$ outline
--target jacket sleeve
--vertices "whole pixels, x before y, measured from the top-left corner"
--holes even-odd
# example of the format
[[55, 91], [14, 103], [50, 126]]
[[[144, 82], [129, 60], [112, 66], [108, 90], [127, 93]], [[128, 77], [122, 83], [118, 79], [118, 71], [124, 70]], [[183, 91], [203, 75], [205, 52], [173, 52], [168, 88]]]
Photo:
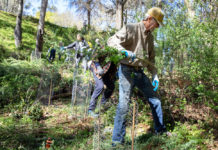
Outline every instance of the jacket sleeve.
[[157, 75], [157, 69], [155, 67], [155, 56], [154, 43], [154, 39], [153, 34], [149, 39], [148, 43], [147, 44], [148, 55], [148, 59], [151, 64], [152, 64], [154, 65], [149, 65], [149, 63], [147, 67], [149, 72], [154, 76], [156, 73]]
[[89, 47], [88, 43], [84, 40], [84, 44], [86, 48], [90, 48]]
[[76, 42], [71, 43], [70, 45], [66, 46], [67, 49], [74, 48], [76, 46]]
[[125, 26], [114, 35], [113, 36], [109, 38], [107, 42], [108, 46], [110, 46], [117, 49], [121, 51], [122, 50], [127, 50], [124, 48], [128, 43], [129, 45], [132, 41], [131, 30], [131, 26], [129, 25], [127, 25]]

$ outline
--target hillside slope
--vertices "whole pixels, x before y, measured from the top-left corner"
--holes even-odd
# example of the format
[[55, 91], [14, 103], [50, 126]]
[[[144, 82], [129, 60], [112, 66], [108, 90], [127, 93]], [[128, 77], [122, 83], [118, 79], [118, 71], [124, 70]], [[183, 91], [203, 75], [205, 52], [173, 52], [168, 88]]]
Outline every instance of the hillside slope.
[[[22, 46], [18, 51], [15, 47], [14, 34], [14, 30], [16, 23], [16, 16], [12, 14], [6, 13], [0, 10], [0, 58], [7, 58], [11, 56], [14, 57], [18, 57], [23, 59], [28, 57], [33, 50], [35, 49], [36, 37], [38, 23], [38, 19], [31, 17], [25, 16], [23, 17], [22, 26]], [[73, 41], [75, 37], [74, 35], [78, 32], [77, 28], [67, 28], [56, 25], [46, 21], [45, 26], [45, 33], [44, 40], [45, 40], [43, 48], [43, 52], [47, 52], [47, 50], [49, 47], [51, 43], [58, 43], [58, 42], [63, 40], [64, 44], [68, 44]]]

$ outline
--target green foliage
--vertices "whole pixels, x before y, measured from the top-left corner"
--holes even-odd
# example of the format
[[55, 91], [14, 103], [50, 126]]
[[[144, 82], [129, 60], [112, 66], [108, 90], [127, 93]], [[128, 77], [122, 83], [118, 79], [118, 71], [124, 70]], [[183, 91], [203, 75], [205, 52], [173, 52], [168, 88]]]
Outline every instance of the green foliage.
[[[45, 141], [49, 136], [53, 138], [53, 149], [92, 149], [92, 138], [93, 130], [87, 129], [80, 129], [68, 132], [66, 124], [62, 125], [57, 123], [54, 127], [46, 128], [46, 132], [42, 131], [38, 131], [45, 127], [38, 126], [34, 120], [41, 120], [43, 112], [39, 103], [31, 105], [37, 97], [40, 83], [47, 89], [53, 80], [54, 92], [59, 92], [60, 88], [71, 87], [74, 69], [67, 64], [61, 64], [55, 61], [53, 64], [49, 64], [44, 61], [30, 62], [28, 61], [31, 51], [35, 49], [35, 39], [38, 23], [37, 19], [30, 17], [24, 17], [22, 26], [23, 30], [23, 41], [22, 46], [19, 50], [15, 49], [13, 32], [14, 30], [16, 17], [1, 11], [0, 16], [0, 96], [1, 98], [0, 103], [1, 107], [6, 107], [11, 110], [10, 116], [5, 117], [5, 119], [0, 118], [0, 147], [7, 149], [43, 149]], [[186, 13], [186, 8], [179, 4], [173, 8], [169, 5], [164, 5], [166, 12], [165, 26], [153, 33], [157, 40], [156, 51], [156, 63], [159, 73], [164, 66], [169, 67], [169, 61], [172, 56], [175, 61], [174, 75], [175, 79], [180, 78], [191, 83], [189, 85], [181, 87], [175, 87], [176, 85], [163, 76], [160, 83], [160, 88], [164, 87], [168, 97], [161, 97], [165, 104], [175, 106], [172, 111], [177, 110], [182, 110], [179, 115], [185, 115], [185, 109], [187, 104], [192, 103], [206, 104], [217, 111], [217, 104], [218, 100], [217, 87], [217, 57], [218, 53], [217, 40], [218, 36], [217, 21], [212, 20], [205, 18], [199, 21], [198, 16], [192, 20], [188, 19]], [[139, 137], [136, 143], [137, 149], [164, 149], [168, 150], [181, 149], [209, 149], [206, 145], [214, 140], [212, 133], [211, 126], [216, 126], [217, 122], [216, 120], [212, 124], [208, 121], [200, 124], [201, 128], [197, 125], [183, 124], [179, 123], [171, 127], [167, 121], [166, 125], [172, 129], [173, 137], [167, 137], [163, 135], [155, 136], [152, 134], [145, 134]], [[70, 28], [65, 28], [46, 22], [45, 28], [43, 53], [42, 56], [44, 58], [48, 48], [53, 44], [57, 50], [61, 40], [65, 46], [76, 40], [76, 34], [81, 32], [85, 34], [85, 39], [95, 45], [95, 39], [99, 38], [102, 45], [106, 45], [108, 38], [115, 33], [115, 29], [99, 32], [93, 29], [86, 31], [79, 31], [76, 27]], [[117, 64], [124, 56], [115, 49], [107, 46], [103, 49], [99, 49], [99, 57], [106, 57], [104, 64], [111, 61]], [[139, 100], [139, 112], [138, 121], [152, 126], [151, 110]], [[104, 113], [103, 118], [107, 121], [106, 125], [113, 125], [116, 108], [114, 104], [109, 110]], [[81, 81], [87, 83], [91, 75], [87, 73]], [[52, 125], [52, 121], [56, 122], [56, 117], [47, 121], [47, 126]], [[145, 13], [137, 13], [137, 17], [138, 22]], [[64, 113], [70, 113], [70, 107], [65, 109]], [[176, 113], [174, 119], [182, 120]], [[135, 99], [140, 99], [138, 96], [134, 95]], [[17, 59], [8, 59], [10, 56]], [[172, 84], [172, 89], [167, 85]], [[212, 118], [217, 118], [214, 113]], [[163, 50], [166, 54], [163, 58]], [[60, 112], [54, 116], [59, 116]], [[51, 110], [51, 114], [55, 112]], [[164, 119], [169, 120], [170, 117]], [[72, 134], [76, 131], [76, 135]]]
[[38, 120], [42, 119], [43, 115], [43, 112], [41, 104], [39, 102], [34, 104], [29, 108], [28, 113], [28, 114], [32, 120], [40, 121]]
[[[167, 15], [165, 26], [158, 31], [158, 43], [157, 52], [158, 56], [156, 60], [159, 69], [161, 69], [165, 66], [166, 68], [171, 57], [175, 59], [175, 65], [174, 69], [181, 79], [191, 82], [190, 87], [185, 89], [185, 93], [190, 93], [191, 102], [208, 104], [211, 107], [215, 109], [217, 102], [217, 90], [215, 90], [217, 87], [217, 73], [218, 71], [217, 66], [218, 48], [217, 41], [218, 37], [217, 24], [217, 20], [210, 20], [210, 18], [205, 19], [200, 21], [199, 16], [193, 19], [188, 18], [186, 12], [186, 8], [179, 4], [177, 9], [172, 9], [171, 6], [164, 6], [168, 8], [167, 9], [168, 17]], [[165, 52], [165, 56], [163, 58], [163, 52]], [[158, 71], [161, 72], [161, 70]]]
[[[36, 40], [35, 42], [36, 32], [37, 34], [38, 19], [31, 17], [25, 16], [23, 17], [22, 26], [22, 45], [20, 49], [18, 51], [15, 47], [14, 40], [14, 30], [16, 23], [16, 16], [0, 11], [0, 61], [11, 56], [15, 58], [24, 59], [29, 59], [29, 57], [32, 51], [35, 50]], [[76, 34], [78, 33], [78, 29], [76, 27], [68, 28], [58, 26], [48, 22], [46, 22], [45, 25], [44, 39], [45, 41], [43, 47], [43, 52], [42, 56], [44, 57], [46, 54], [48, 49], [50, 48], [51, 44], [56, 43], [54, 44], [59, 45], [60, 40], [61, 41], [66, 45], [70, 44], [70, 43], [76, 39]]]
[[94, 48], [95, 44], [96, 46], [95, 40], [98, 38], [100, 42], [100, 44], [106, 46], [107, 44], [107, 42], [108, 38], [115, 34], [115, 33], [117, 30], [113, 28], [103, 31], [96, 31], [95, 29], [91, 29], [83, 33], [86, 41], [91, 42], [91, 44], [94, 46], [91, 48]]
[[7, 117], [7, 118], [1, 116], [0, 119], [1, 126], [0, 129], [0, 147], [3, 149], [19, 149], [17, 148], [24, 149], [33, 149], [29, 147], [35, 147], [37, 146], [37, 142], [32, 142], [37, 139], [35, 138], [34, 134], [29, 134], [31, 133], [29, 129], [29, 126], [28, 128], [24, 128], [24, 127], [26, 124], [33, 125], [31, 121], [24, 121], [22, 117], [22, 119], [15, 119], [11, 117]]
[[172, 132], [172, 136], [170, 138], [163, 134], [163, 135], [144, 134], [144, 135], [138, 137], [137, 140], [136, 139], [139, 148], [148, 149], [154, 149], [173, 150], [175, 149], [180, 150], [184, 150], [188, 149], [192, 150], [199, 149], [206, 150], [207, 148], [205, 144], [206, 143], [207, 143], [210, 138], [210, 137], [207, 136], [210, 134], [204, 134], [204, 130], [200, 129], [195, 125], [191, 125], [183, 124], [178, 123], [176, 127]]
[[105, 113], [104, 111], [104, 117], [106, 124], [104, 125], [108, 126], [113, 125], [114, 121], [114, 117], [116, 114], [115, 115], [116, 110], [116, 106], [112, 105], [111, 106]]
[[76, 40], [76, 34], [79, 33], [78, 29], [76, 27], [70, 28], [62, 28], [56, 25], [49, 23], [48, 24], [47, 22], [48, 26], [46, 26], [45, 31], [46, 31], [44, 37], [44, 42], [47, 49], [51, 47], [53, 44], [54, 46], [54, 48], [57, 49], [59, 48], [59, 42], [61, 42], [62, 41], [64, 45], [67, 45], [71, 43]]
[[24, 61], [20, 61], [13, 59], [7, 59], [9, 60], [4, 60], [0, 65], [0, 71], [1, 69], [0, 78], [0, 84], [2, 85], [0, 89], [1, 101], [1, 105], [3, 105], [7, 103], [16, 102], [20, 100], [24, 99], [28, 101], [36, 95], [36, 90], [38, 86], [38, 84], [40, 80], [40, 72], [42, 65], [43, 64], [39, 62], [37, 63]]
[[202, 135], [204, 134], [204, 130], [203, 129], [199, 129], [196, 125], [189, 126], [191, 125], [181, 124], [179, 122], [173, 132], [174, 136], [175, 137], [173, 137], [167, 141], [165, 148], [166, 149], [186, 149], [195, 149], [199, 148], [202, 149], [206, 149], [205, 143], [203, 142], [207, 142], [205, 140], [205, 138], [208, 138], [207, 135]]
[[106, 46], [102, 49], [97, 49], [97, 56], [95, 57], [100, 58], [104, 57], [105, 58], [103, 64], [105, 64], [111, 61], [112, 62], [115, 64], [117, 64], [123, 59], [124, 59], [125, 56], [124, 55], [123, 56], [121, 52], [114, 48], [107, 46]]
[[22, 107], [24, 103], [29, 104], [31, 100], [35, 99], [38, 91], [39, 83], [43, 81], [46, 83], [52, 79], [55, 85], [60, 79], [60, 75], [58, 72], [58, 68], [60, 68], [56, 65], [50, 66], [48, 65], [44, 62], [39, 60], [30, 62], [23, 60], [18, 60], [10, 58], [11, 59], [6, 59], [1, 63], [0, 64], [0, 85], [1, 83], [0, 92], [1, 99], [0, 103], [2, 108], [5, 104], [8, 104], [13, 103], [13, 104], [21, 102], [21, 104], [17, 104]]
[[[23, 116], [23, 118], [19, 119], [15, 119], [9, 116], [4, 116], [0, 115], [0, 125], [1, 123], [0, 130], [0, 149], [18, 149], [18, 147], [25, 149], [29, 149], [33, 150], [44, 149], [46, 141], [49, 136], [52, 140], [51, 148], [56, 149], [83, 149], [87, 148], [88, 149], [92, 149], [92, 144], [86, 144], [92, 142], [92, 137], [93, 131], [92, 126], [87, 125], [86, 129], [78, 127], [79, 128], [72, 128], [76, 124], [81, 124], [79, 120], [72, 121], [70, 124], [60, 124], [57, 120], [61, 119], [59, 115], [63, 113], [66, 114], [70, 113], [71, 107], [69, 103], [69, 107], [64, 106], [63, 108], [59, 108], [51, 106], [52, 107], [47, 107], [49, 114], [55, 114], [46, 119], [42, 122], [33, 121], [28, 114]], [[32, 106], [30, 107], [36, 110], [41, 106], [37, 104], [37, 106]], [[66, 109], [69, 109], [70, 112], [66, 112]], [[50, 118], [53, 122], [48, 121]], [[70, 128], [66, 128], [67, 125]], [[86, 124], [83, 125], [86, 126]]]

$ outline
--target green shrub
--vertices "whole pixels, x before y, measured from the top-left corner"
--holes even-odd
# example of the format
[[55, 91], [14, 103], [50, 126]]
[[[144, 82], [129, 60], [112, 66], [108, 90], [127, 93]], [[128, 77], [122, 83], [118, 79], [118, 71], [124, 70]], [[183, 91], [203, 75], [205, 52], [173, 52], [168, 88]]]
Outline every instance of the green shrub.
[[170, 132], [172, 132], [172, 136], [170, 137], [165, 136], [167, 135], [159, 135], [147, 134], [139, 136], [136, 141], [139, 148], [140, 149], [151, 149], [174, 150], [194, 150], [199, 149], [206, 150], [207, 148], [206, 144], [210, 138], [210, 135], [208, 138], [208, 134], [205, 134], [204, 130], [200, 129], [195, 125], [190, 125], [186, 123], [185, 124], [177, 123], [177, 125], [173, 131]]
[[44, 62], [45, 61], [39, 60], [31, 62], [30, 62], [23, 60], [18, 60], [10, 58], [11, 59], [6, 59], [1, 63], [0, 64], [0, 95], [1, 99], [0, 103], [2, 107], [7, 104], [14, 103], [12, 104], [19, 103], [22, 101], [27, 104], [28, 103], [32, 100], [36, 99], [37, 94], [39, 89], [39, 85], [41, 81], [45, 84], [51, 80], [52, 78], [54, 87], [60, 80], [60, 75], [58, 71], [60, 67], [57, 65], [49, 65]]
[[41, 104], [38, 102], [34, 104], [29, 108], [28, 113], [28, 114], [32, 120], [34, 120], [38, 121], [43, 118], [43, 110]]
[[1, 88], [0, 86], [1, 105], [3, 106], [6, 104], [18, 102], [22, 100], [23, 99], [25, 99], [25, 101], [28, 101], [34, 97], [35, 97], [37, 89], [40, 79], [40, 67], [42, 67], [42, 63], [38, 62], [31, 62], [19, 60], [11, 59], [7, 59], [9, 60], [4, 60], [0, 65], [0, 80]]

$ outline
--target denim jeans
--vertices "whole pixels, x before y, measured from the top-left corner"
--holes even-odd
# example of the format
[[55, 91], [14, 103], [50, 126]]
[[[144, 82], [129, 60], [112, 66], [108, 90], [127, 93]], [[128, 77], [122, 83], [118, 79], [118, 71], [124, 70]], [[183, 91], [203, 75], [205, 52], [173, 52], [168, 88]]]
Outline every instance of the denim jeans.
[[119, 103], [117, 107], [116, 114], [114, 122], [114, 127], [113, 131], [112, 140], [114, 142], [120, 142], [120, 143], [124, 142], [124, 138], [126, 133], [126, 116], [128, 112], [129, 103], [131, 96], [132, 90], [136, 85], [143, 94], [143, 96], [147, 97], [149, 103], [151, 108], [154, 122], [155, 126], [155, 132], [160, 132], [166, 129], [163, 123], [163, 117], [162, 112], [161, 103], [159, 99], [155, 97], [155, 92], [153, 91], [153, 87], [148, 77], [144, 74], [142, 70], [138, 70], [132, 67], [125, 65], [121, 64], [118, 71], [119, 77]]
[[[107, 73], [100, 79], [98, 79], [93, 71], [94, 70], [90, 70], [94, 73], [93, 74], [95, 82], [95, 85], [93, 93], [91, 97], [89, 108], [89, 110], [94, 110], [96, 107], [97, 100], [101, 93], [102, 93], [101, 104], [104, 105], [107, 101], [107, 100], [112, 94], [115, 87], [115, 83], [114, 82], [116, 81], [110, 80], [107, 78]], [[104, 84], [105, 84], [107, 88], [104, 91]], [[99, 64], [100, 65], [99, 63], [95, 63], [96, 68]]]

